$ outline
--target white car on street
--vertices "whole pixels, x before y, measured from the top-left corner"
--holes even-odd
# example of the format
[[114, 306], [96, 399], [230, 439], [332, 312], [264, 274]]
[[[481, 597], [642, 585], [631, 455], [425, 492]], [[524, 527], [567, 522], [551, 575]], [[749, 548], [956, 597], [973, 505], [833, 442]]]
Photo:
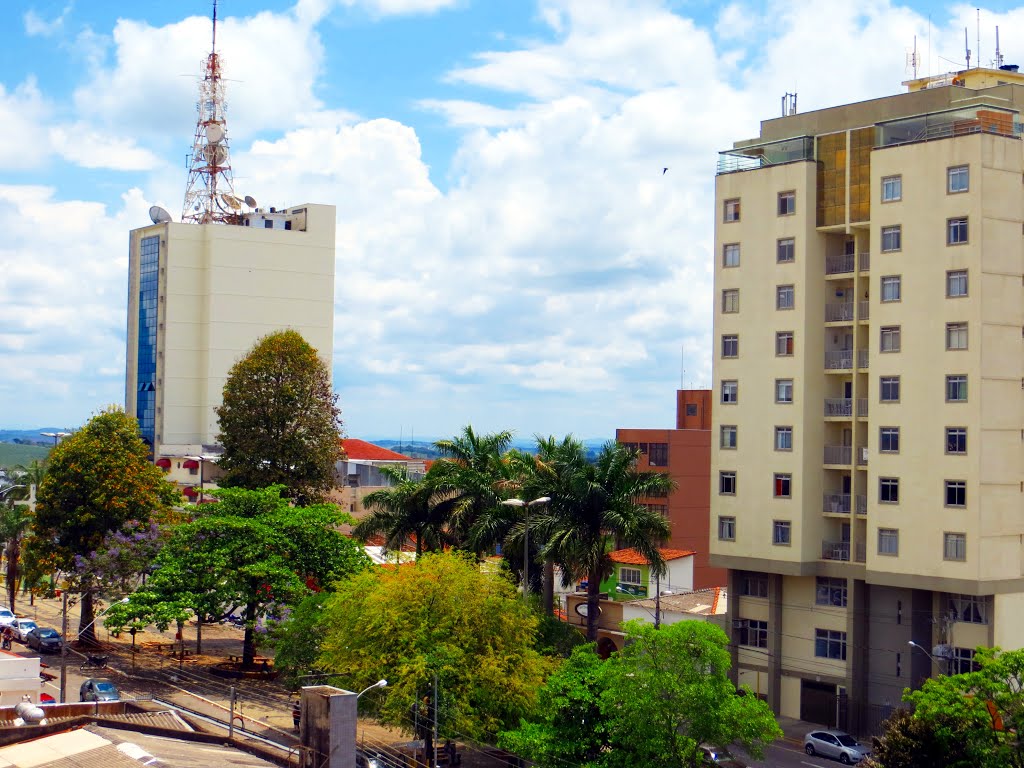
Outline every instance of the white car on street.
[[6, 627], [11, 625], [16, 618], [15, 614], [6, 607], [0, 607], [0, 627]]
[[17, 618], [11, 623], [10, 627], [15, 633], [17, 639], [22, 643], [27, 643], [27, 637], [30, 632], [37, 627], [36, 622], [31, 619], [23, 618]]

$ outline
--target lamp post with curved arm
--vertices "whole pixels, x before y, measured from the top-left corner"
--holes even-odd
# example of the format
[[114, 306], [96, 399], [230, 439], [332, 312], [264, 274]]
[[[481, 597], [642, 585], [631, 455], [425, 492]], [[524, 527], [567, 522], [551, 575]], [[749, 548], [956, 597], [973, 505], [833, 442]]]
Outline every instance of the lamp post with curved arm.
[[543, 496], [529, 502], [516, 498], [507, 499], [501, 502], [502, 505], [524, 508], [525, 512], [524, 539], [523, 587], [523, 596], [524, 602], [528, 600], [529, 582], [529, 511], [531, 507], [548, 503], [551, 497]]

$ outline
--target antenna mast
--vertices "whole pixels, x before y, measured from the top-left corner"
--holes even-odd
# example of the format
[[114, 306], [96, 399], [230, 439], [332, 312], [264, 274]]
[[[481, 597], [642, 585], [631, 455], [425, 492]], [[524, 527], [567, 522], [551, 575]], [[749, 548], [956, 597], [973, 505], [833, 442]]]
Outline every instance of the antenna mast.
[[968, 34], [968, 30], [965, 25], [965, 41], [966, 63], [966, 69], [970, 69], [971, 50], [969, 49]]
[[996, 68], [1002, 67], [1003, 63], [1003, 57], [1000, 51], [999, 36], [999, 27], [995, 26], [996, 41], [995, 60]]
[[241, 203], [234, 194], [225, 116], [227, 106], [219, 56], [216, 50], [217, 0], [213, 0], [211, 52], [202, 64], [202, 76], [199, 82], [199, 96], [197, 104], [197, 120], [192, 150], [189, 159], [189, 173], [181, 221], [196, 223], [239, 223]]

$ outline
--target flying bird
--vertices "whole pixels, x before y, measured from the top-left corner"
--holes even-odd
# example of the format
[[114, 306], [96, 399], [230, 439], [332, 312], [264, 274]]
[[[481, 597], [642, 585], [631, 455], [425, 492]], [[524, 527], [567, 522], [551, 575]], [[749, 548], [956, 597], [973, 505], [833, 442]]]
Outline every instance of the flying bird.
[[668, 168], [666, 167], [664, 167], [663, 170], [663, 175], [667, 172]]

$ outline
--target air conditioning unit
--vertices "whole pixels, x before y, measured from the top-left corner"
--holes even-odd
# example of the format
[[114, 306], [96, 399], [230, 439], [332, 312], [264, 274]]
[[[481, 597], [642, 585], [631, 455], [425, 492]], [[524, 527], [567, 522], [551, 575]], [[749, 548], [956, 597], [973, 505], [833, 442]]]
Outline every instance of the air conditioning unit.
[[861, 459], [864, 464], [868, 461], [868, 447], [861, 447]]

